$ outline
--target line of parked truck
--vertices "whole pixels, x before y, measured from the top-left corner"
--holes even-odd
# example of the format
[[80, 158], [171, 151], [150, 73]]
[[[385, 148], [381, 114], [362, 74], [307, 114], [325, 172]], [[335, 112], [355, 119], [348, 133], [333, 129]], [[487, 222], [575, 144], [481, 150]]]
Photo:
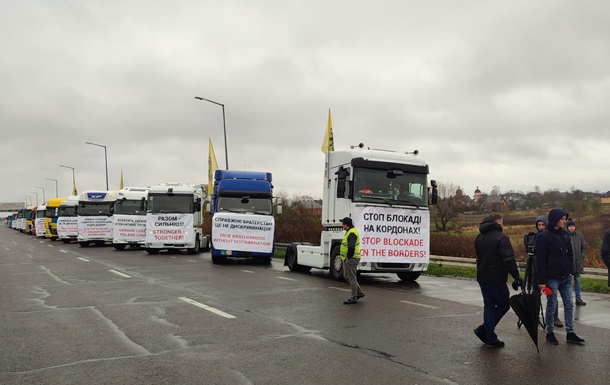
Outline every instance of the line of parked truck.
[[[77, 242], [82, 248], [111, 242], [116, 250], [124, 250], [127, 246], [144, 248], [149, 254], [157, 254], [160, 250], [180, 249], [193, 253], [210, 250], [213, 263], [223, 263], [230, 257], [253, 257], [269, 264], [274, 254], [275, 215], [282, 212], [281, 201], [273, 199], [272, 173], [229, 170], [215, 170], [212, 190], [208, 196], [207, 185], [193, 185], [178, 183], [165, 183], [147, 187], [130, 187], [115, 191], [86, 191], [77, 196], [50, 199], [39, 207], [28, 206], [8, 218], [7, 224], [15, 229], [53, 240], [59, 239], [66, 243]], [[367, 273], [395, 273], [404, 281], [414, 281], [429, 266], [430, 206], [437, 202], [437, 188], [434, 180], [428, 181], [429, 169], [425, 161], [418, 157], [416, 152], [398, 152], [366, 148], [361, 144], [344, 151], [327, 151], [324, 170], [322, 209], [321, 217], [323, 228], [318, 246], [296, 241], [287, 245], [284, 263], [291, 271], [306, 272], [313, 268], [328, 269], [335, 278], [342, 279], [340, 248], [345, 233], [341, 226], [341, 218], [351, 217], [360, 234], [361, 259], [357, 270]], [[211, 234], [203, 234], [203, 209], [212, 214]]]

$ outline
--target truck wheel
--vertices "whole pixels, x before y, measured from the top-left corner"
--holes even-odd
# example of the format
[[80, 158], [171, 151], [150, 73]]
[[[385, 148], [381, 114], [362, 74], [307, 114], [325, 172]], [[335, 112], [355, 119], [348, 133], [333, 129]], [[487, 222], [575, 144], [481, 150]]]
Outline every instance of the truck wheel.
[[148, 254], [153, 255], [157, 255], [159, 253], [160, 249], [148, 248], [147, 247], [146, 251]]
[[340, 255], [340, 248], [338, 244], [331, 250], [330, 263], [330, 271], [333, 278], [338, 281], [344, 281], [342, 261]]
[[199, 236], [197, 236], [195, 240], [195, 246], [192, 248], [188, 248], [187, 251], [188, 254], [196, 254], [200, 253], [201, 249], [201, 246]]
[[113, 246], [116, 250], [121, 251], [121, 250], [125, 250], [125, 249], [127, 245], [125, 244], [113, 244]]
[[404, 282], [414, 282], [420, 276], [421, 272], [399, 272], [401, 273], [396, 273], [400, 280]]
[[285, 265], [287, 265], [290, 271], [295, 272], [307, 272], [311, 270], [311, 267], [299, 265], [298, 260], [297, 243], [293, 243], [288, 245], [286, 250], [285, 259]]
[[62, 239], [62, 242], [65, 244], [69, 244], [71, 240], [69, 239]]
[[225, 264], [227, 261], [227, 257], [225, 256], [218, 256], [212, 255], [212, 260], [213, 264]]
[[85, 241], [80, 241], [82, 242], [78, 242], [81, 248], [82, 247], [89, 247], [90, 243]]
[[270, 265], [272, 261], [272, 257], [259, 257], [261, 258], [257, 258], [259, 263], [262, 265]]

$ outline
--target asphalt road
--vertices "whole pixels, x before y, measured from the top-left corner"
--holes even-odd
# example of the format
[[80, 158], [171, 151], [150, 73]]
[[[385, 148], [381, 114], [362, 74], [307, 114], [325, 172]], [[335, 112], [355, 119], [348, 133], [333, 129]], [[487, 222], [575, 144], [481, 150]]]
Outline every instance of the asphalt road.
[[139, 250], [116, 251], [111, 247], [84, 247], [36, 238], [2, 227], [0, 231], [0, 384], [460, 384], [610, 384], [610, 296], [586, 295], [587, 307], [578, 308], [576, 332], [588, 341], [585, 346], [566, 345], [564, 331], [556, 330], [560, 346], [544, 344], [544, 332], [540, 329], [540, 355], [524, 329], [516, 327], [517, 317], [510, 311], [498, 327], [498, 334], [506, 343], [505, 349], [486, 349], [471, 332], [482, 320], [482, 301], [475, 281], [421, 276], [416, 284], [403, 284], [391, 275], [361, 277], [366, 296], [358, 305], [342, 305], [348, 294], [347, 284], [331, 280], [323, 270], [305, 274], [290, 273], [279, 261], [268, 267], [237, 259], [224, 266], [212, 265], [209, 254], [189, 255], [180, 253], [151, 255]]

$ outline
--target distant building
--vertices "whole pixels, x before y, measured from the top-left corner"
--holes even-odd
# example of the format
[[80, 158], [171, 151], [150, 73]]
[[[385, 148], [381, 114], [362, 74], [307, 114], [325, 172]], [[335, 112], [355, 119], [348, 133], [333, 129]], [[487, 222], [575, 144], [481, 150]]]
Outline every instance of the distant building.
[[0, 218], [5, 218], [9, 215], [19, 210], [20, 209], [25, 207], [24, 203], [22, 202], [0, 202]]
[[477, 187], [474, 192], [473, 196], [473, 200], [476, 202], [480, 200], [481, 198], [481, 190]]

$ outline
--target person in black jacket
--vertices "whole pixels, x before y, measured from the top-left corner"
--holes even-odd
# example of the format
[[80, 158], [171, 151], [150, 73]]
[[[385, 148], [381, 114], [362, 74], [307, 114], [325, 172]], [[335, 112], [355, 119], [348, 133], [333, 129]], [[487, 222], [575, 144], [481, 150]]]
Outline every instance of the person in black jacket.
[[610, 228], [604, 232], [602, 244], [601, 249], [601, 256], [604, 263], [608, 269], [608, 285], [610, 288]]
[[509, 301], [509, 290], [507, 284], [508, 273], [514, 278], [521, 287], [524, 283], [519, 274], [513, 249], [509, 238], [502, 230], [503, 218], [499, 213], [491, 213], [479, 226], [480, 233], [475, 240], [475, 248], [477, 259], [477, 280], [481, 289], [484, 303], [484, 309], [483, 324], [474, 329], [475, 335], [489, 348], [500, 348], [505, 346], [504, 342], [499, 340], [495, 332], [495, 327], [510, 308]]
[[565, 227], [569, 213], [562, 209], [555, 208], [548, 213], [548, 226], [537, 238], [535, 254], [538, 271], [538, 286], [542, 291], [546, 287], [550, 287], [552, 294], [547, 298], [546, 319], [546, 341], [554, 345], [560, 344], [554, 334], [554, 328], [553, 319], [555, 311], [558, 305], [557, 300], [557, 292], [561, 294], [564, 307], [564, 322], [567, 334], [566, 341], [569, 343], [584, 344], [585, 340], [577, 336], [573, 328], [573, 315], [574, 307], [572, 293], [573, 253], [569, 235]]

